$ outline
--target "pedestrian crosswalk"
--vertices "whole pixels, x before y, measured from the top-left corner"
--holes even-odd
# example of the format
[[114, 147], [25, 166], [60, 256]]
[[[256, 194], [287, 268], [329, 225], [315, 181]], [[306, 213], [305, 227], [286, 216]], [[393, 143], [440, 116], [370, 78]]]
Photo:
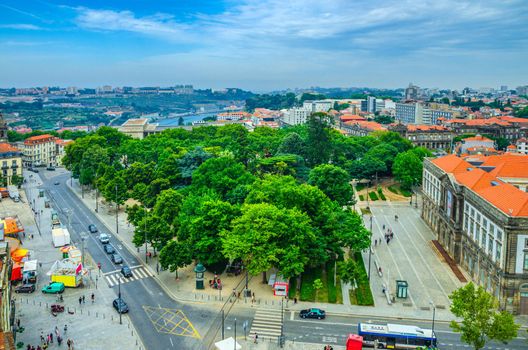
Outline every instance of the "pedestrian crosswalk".
[[122, 284], [125, 283], [135, 281], [144, 278], [153, 277], [153, 274], [149, 270], [142, 266], [138, 266], [140, 267], [131, 268], [132, 273], [132, 277], [124, 277], [120, 270], [114, 271], [104, 274], [104, 276], [109, 286], [109, 287], [113, 287], [119, 284], [120, 279]]
[[251, 326], [250, 333], [251, 337], [258, 333], [259, 340], [261, 338], [271, 338], [275, 339], [281, 335], [282, 321], [282, 315], [281, 310], [273, 309], [259, 309], [256, 313]]

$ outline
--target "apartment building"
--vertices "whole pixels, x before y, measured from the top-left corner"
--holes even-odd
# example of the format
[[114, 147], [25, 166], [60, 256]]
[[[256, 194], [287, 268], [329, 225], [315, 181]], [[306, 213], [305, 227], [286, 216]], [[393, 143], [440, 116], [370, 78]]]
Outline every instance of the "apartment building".
[[305, 101], [302, 108], [310, 112], [310, 114], [320, 112], [328, 112], [332, 107], [333, 109], [333, 102], [330, 100], [321, 100], [319, 101]]
[[396, 120], [406, 124], [414, 124], [437, 125], [442, 118], [449, 119], [453, 117], [453, 112], [444, 108], [440, 108], [438, 104], [426, 105], [420, 102], [412, 102], [410, 103], [396, 103]]
[[57, 166], [56, 157], [56, 141], [58, 138], [48, 134], [43, 134], [45, 135], [34, 136], [25, 140], [23, 144], [23, 163], [25, 167], [46, 166]]
[[297, 108], [292, 108], [285, 111], [283, 115], [282, 121], [284, 124], [291, 125], [296, 125], [303, 124], [307, 122], [309, 116], [313, 113], [311, 109], [307, 109], [303, 107], [298, 108], [296, 107]]
[[[500, 156], [485, 164], [486, 158], [481, 164], [471, 163], [455, 155], [450, 155], [434, 159], [424, 159], [423, 181], [422, 185], [423, 199], [422, 217], [436, 234], [439, 242], [453, 259], [466, 271], [473, 281], [484, 288], [498, 299], [501, 307], [515, 314], [528, 315], [528, 193], [505, 181], [507, 176], [500, 175], [505, 164], [512, 160], [501, 162]], [[508, 177], [513, 175], [528, 177], [528, 166], [520, 169], [509, 165]], [[523, 156], [519, 160], [528, 158]]]
[[433, 150], [447, 150], [451, 149], [454, 135], [449, 129], [443, 126], [435, 125], [413, 125], [411, 124], [407, 125], [400, 123], [388, 125], [388, 130], [399, 133], [402, 137], [408, 139], [413, 145], [427, 148]]
[[1, 174], [3, 179], [5, 179], [7, 185], [11, 185], [13, 175], [18, 175], [16, 176], [22, 177], [22, 158], [23, 156], [22, 151], [14, 147], [7, 143], [0, 143], [0, 156]]

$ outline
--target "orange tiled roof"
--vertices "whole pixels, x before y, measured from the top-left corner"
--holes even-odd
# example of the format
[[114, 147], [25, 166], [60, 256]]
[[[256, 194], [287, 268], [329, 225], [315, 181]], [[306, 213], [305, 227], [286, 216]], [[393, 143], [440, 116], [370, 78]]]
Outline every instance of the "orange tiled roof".
[[461, 158], [457, 157], [454, 153], [446, 156], [438, 158], [432, 160], [432, 163], [441, 169], [448, 173], [455, 173], [459, 172], [464, 171], [468, 168], [473, 168], [472, 165]]
[[55, 137], [49, 134], [43, 134], [45, 135], [40, 135], [27, 138], [26, 141], [37, 141]]
[[384, 126], [379, 123], [370, 121], [347, 121], [349, 122], [345, 122], [345, 124], [350, 125], [358, 125], [360, 128], [369, 130], [373, 131], [386, 130]]
[[[447, 173], [452, 173], [458, 183], [470, 189], [476, 194], [488, 202], [508, 215], [513, 216], [528, 216], [528, 193], [520, 190], [514, 186], [499, 180], [497, 176], [505, 176], [502, 174], [518, 171], [518, 168], [513, 161], [503, 161], [500, 166], [488, 173], [482, 169], [476, 168], [464, 160], [452, 154], [450, 155], [432, 160], [431, 162], [443, 170]], [[502, 158], [513, 160], [520, 155], [505, 154], [507, 155], [486, 157], [482, 166], [495, 164]], [[528, 156], [526, 156], [527, 162], [522, 162], [527, 164], [523, 167], [528, 175]]]
[[20, 150], [19, 149], [14, 147], [7, 143], [0, 143], [0, 153], [16, 152], [20, 152]]
[[419, 131], [434, 131], [432, 130], [441, 131], [448, 131], [448, 129], [446, 127], [437, 125], [414, 125], [410, 124], [408, 125], [407, 126], [407, 130], [412, 132]]
[[365, 118], [361, 116], [357, 115], [347, 114], [343, 114], [345, 115], [340, 116], [340, 120], [344, 122], [349, 121], [365, 121]]
[[475, 135], [477, 136], [466, 138], [465, 137], [464, 141], [481, 141], [488, 142], [492, 142], [494, 141], [490, 139], [480, 135]]

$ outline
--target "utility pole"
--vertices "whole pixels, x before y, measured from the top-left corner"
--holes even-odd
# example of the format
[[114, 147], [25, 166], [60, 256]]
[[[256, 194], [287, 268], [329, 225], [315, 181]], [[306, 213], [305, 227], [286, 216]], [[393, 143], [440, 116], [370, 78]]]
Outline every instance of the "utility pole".
[[433, 310], [432, 328], [431, 341], [431, 345], [435, 345], [434, 342], [435, 335], [434, 334], [435, 315], [436, 308], [435, 304], [431, 301], [430, 302], [431, 306], [432, 304]]
[[370, 220], [370, 236], [369, 253], [368, 272], [368, 280], [370, 283], [371, 269], [371, 263], [372, 249], [371, 245], [372, 241], [372, 227], [373, 217], [371, 213]]
[[221, 311], [221, 318], [222, 334], [222, 340], [224, 340], [225, 334], [224, 335], [225, 330], [224, 323], [225, 318], [224, 317], [224, 313], [225, 313], [223, 309]]
[[122, 323], [122, 319], [121, 304], [122, 300], [121, 299], [121, 279], [122, 278], [118, 277], [119, 289], [118, 293], [119, 303], [118, 309], [119, 313], [119, 319], [121, 325]]
[[236, 350], [236, 343], [237, 345], [236, 338], [236, 316], [234, 319], [234, 350]]
[[148, 254], [147, 247], [148, 249], [147, 242], [147, 210], [145, 206], [144, 208], [145, 215], [144, 222], [144, 231], [145, 249], [145, 261], [147, 264], [148, 260]]
[[116, 207], [116, 233], [119, 234], [118, 225], [118, 186], [116, 182], [115, 189], [116, 195], [115, 199]]

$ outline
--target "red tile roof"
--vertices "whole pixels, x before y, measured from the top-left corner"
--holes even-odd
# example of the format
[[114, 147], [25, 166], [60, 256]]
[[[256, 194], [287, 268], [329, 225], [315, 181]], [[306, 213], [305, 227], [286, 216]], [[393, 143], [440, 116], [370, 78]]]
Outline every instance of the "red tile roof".
[[[431, 162], [444, 171], [453, 175], [458, 183], [470, 189], [476, 194], [509, 216], [517, 216], [528, 217], [528, 193], [520, 190], [514, 186], [504, 182], [496, 177], [516, 177], [507, 175], [519, 175], [519, 171], [528, 176], [528, 156], [524, 156], [509, 154], [498, 156], [493, 156], [485, 157], [485, 162], [480, 166], [487, 166], [500, 165], [489, 173], [473, 166], [464, 160], [454, 155], [449, 155], [444, 157], [433, 159]], [[526, 161], [520, 161], [523, 157]]]
[[20, 150], [18, 148], [14, 147], [7, 143], [0, 143], [0, 153], [18, 152], [20, 152]]

